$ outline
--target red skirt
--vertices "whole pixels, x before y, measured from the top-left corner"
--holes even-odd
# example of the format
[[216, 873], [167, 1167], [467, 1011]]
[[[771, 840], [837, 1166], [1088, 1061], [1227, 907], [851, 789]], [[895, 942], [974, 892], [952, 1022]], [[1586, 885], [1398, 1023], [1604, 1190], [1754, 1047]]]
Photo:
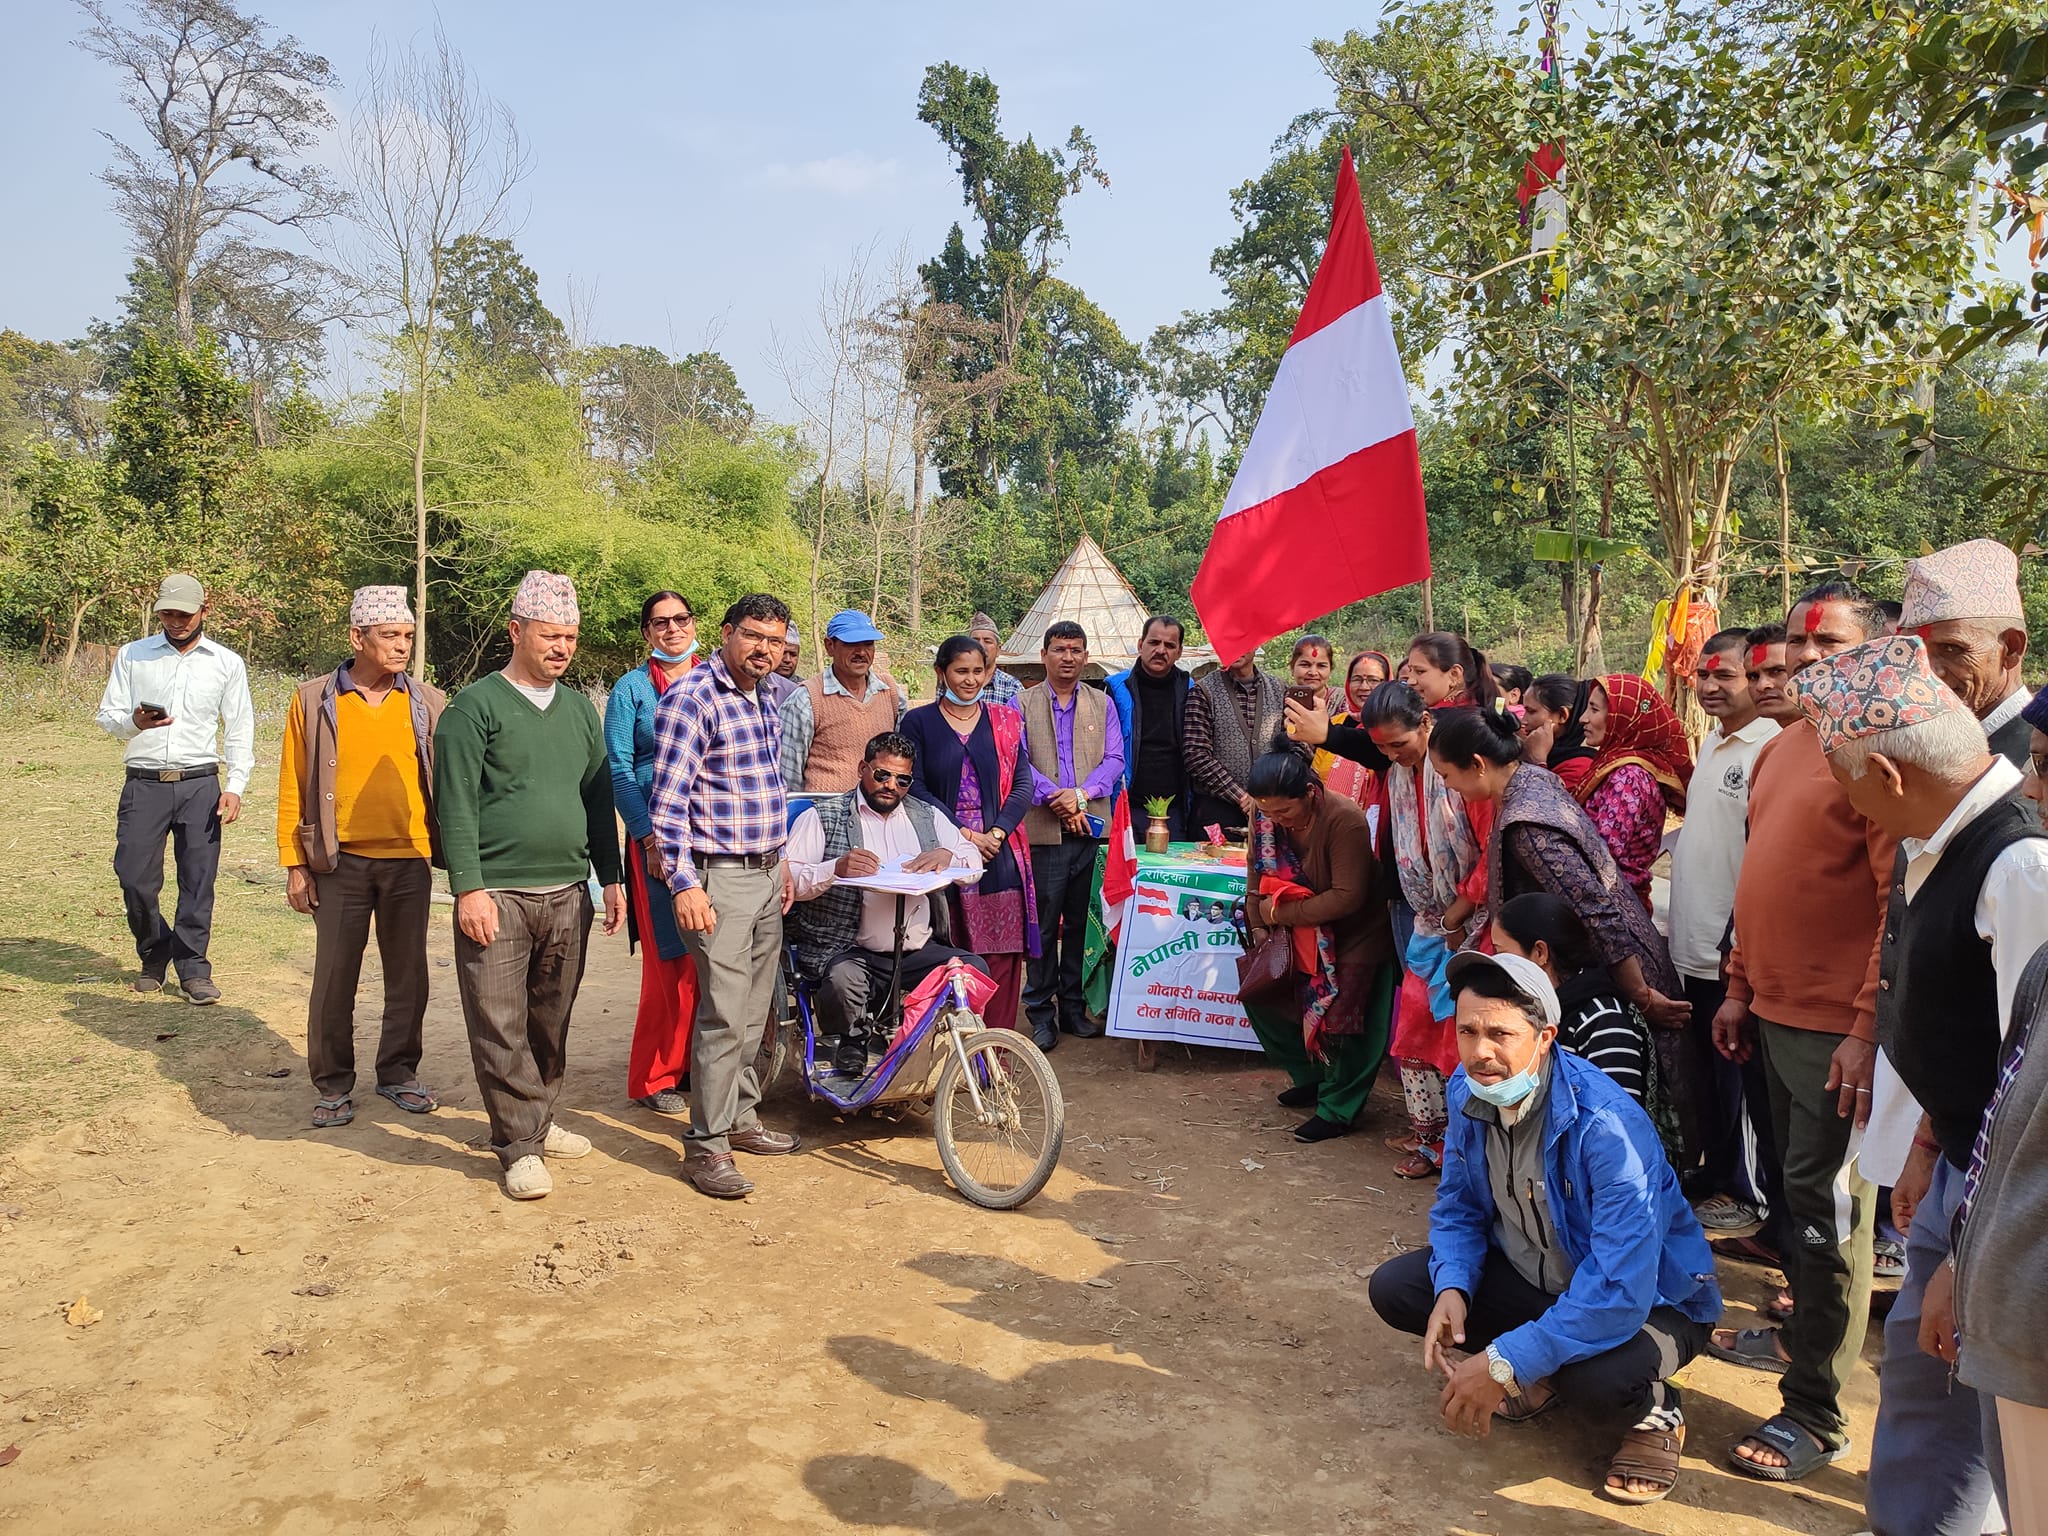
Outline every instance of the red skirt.
[[642, 850], [636, 841], [628, 841], [627, 895], [641, 940], [642, 984], [629, 1058], [628, 1096], [637, 1099], [677, 1087], [689, 1070], [691, 1041], [698, 1000], [698, 984], [693, 960], [687, 955], [671, 960], [662, 958], [652, 938], [648, 886]]

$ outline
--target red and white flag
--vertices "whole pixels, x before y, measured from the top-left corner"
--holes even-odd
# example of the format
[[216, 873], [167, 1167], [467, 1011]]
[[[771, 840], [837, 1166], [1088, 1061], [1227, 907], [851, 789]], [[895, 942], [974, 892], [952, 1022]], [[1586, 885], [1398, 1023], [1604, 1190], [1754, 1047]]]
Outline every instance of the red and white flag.
[[1348, 146], [1339, 169], [1330, 238], [1262, 412], [1233, 482], [1192, 589], [1193, 602], [1211, 644], [1226, 664], [1286, 630], [1362, 598], [1428, 578], [1430, 563], [1416, 430]]
[[1129, 811], [1128, 790], [1119, 792], [1108, 831], [1103, 877], [1100, 890], [1100, 917], [1103, 928], [1112, 943], [1117, 941], [1126, 905], [1134, 890], [1137, 867], [1136, 851]]

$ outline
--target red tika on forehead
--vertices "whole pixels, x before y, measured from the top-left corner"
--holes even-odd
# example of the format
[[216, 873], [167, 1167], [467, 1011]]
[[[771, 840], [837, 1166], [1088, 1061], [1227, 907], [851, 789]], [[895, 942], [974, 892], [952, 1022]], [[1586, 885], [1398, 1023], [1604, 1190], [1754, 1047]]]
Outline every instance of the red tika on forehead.
[[1817, 601], [1809, 604], [1804, 623], [1804, 632], [1809, 635], [1818, 631], [1823, 621], [1824, 611], [1824, 604]]
[[1934, 624], [1919, 625], [1914, 632], [1923, 643], [1932, 644]]
[[1767, 643], [1754, 645], [1751, 650], [1749, 664], [1752, 669], [1762, 670], [1766, 664], [1770, 647]]

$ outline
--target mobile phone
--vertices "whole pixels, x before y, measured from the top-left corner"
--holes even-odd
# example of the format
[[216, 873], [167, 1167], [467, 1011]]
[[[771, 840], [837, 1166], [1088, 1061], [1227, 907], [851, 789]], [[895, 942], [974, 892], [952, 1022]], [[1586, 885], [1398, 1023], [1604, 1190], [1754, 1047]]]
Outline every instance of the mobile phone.
[[144, 711], [160, 716], [166, 716], [168, 712], [163, 705], [144, 700], [138, 702], [138, 707]]
[[1286, 697], [1290, 700], [1301, 704], [1306, 707], [1312, 708], [1317, 704], [1318, 690], [1306, 687], [1290, 686], [1286, 691]]

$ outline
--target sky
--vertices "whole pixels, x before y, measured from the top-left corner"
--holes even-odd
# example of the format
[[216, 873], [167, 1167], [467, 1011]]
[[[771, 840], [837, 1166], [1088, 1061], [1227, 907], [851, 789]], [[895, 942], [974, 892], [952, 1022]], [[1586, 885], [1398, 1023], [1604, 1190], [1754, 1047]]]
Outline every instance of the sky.
[[[514, 237], [556, 311], [568, 317], [572, 287], [588, 301], [588, 340], [722, 351], [759, 407], [786, 420], [791, 410], [772, 359], [777, 334], [791, 342], [811, 320], [821, 283], [864, 247], [930, 256], [965, 211], [942, 145], [914, 114], [924, 67], [944, 59], [988, 73], [1000, 87], [1005, 131], [1057, 145], [1078, 122], [1094, 137], [1111, 189], [1087, 188], [1071, 206], [1063, 275], [1085, 290], [1135, 340], [1220, 296], [1208, 258], [1234, 231], [1228, 193], [1267, 164], [1272, 143], [1295, 115], [1330, 101], [1309, 43], [1371, 24], [1377, 4], [1268, 0], [1262, 5], [1053, 0], [1003, 6], [918, 4], [612, 0], [253, 0], [259, 14], [329, 60], [345, 88], [360, 75], [374, 36], [404, 43], [441, 22], [483, 86], [513, 110], [536, 159]], [[72, 339], [115, 308], [132, 255], [98, 176], [110, 154], [101, 130], [132, 133], [112, 70], [71, 45], [81, 18], [64, 0], [17, 0], [0, 64], [0, 200], [10, 233], [0, 240], [0, 324], [42, 339]]]

